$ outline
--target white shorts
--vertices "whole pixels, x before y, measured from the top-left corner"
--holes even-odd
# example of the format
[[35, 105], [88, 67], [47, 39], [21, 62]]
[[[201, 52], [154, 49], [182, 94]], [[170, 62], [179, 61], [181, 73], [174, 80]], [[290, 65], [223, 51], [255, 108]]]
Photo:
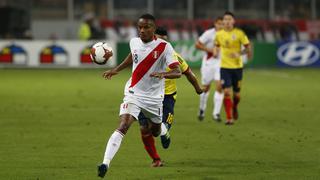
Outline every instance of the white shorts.
[[220, 79], [220, 67], [217, 65], [205, 65], [201, 67], [201, 79], [202, 85], [207, 85], [211, 84], [214, 81], [219, 81]]
[[162, 102], [160, 103], [156, 103], [150, 104], [143, 102], [145, 101], [135, 99], [131, 97], [125, 96], [123, 100], [123, 102], [120, 106], [120, 111], [119, 116], [124, 114], [128, 114], [132, 115], [137, 121], [140, 113], [141, 111], [144, 115], [144, 116], [151, 120], [154, 123], [159, 124], [162, 122], [162, 118], [163, 108]]

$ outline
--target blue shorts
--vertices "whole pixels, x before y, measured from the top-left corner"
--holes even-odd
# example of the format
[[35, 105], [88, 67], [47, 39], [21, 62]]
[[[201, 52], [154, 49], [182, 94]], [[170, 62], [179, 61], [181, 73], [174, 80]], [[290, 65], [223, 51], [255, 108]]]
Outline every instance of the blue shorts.
[[169, 95], [165, 95], [165, 97], [163, 103], [163, 111], [162, 122], [166, 124], [168, 128], [168, 130], [170, 129], [174, 119], [174, 108], [176, 100], [176, 93]]
[[243, 75], [243, 70], [242, 68], [236, 69], [231, 69], [221, 68], [220, 72], [221, 76], [221, 80], [222, 86], [223, 89], [232, 87], [234, 92], [240, 92], [241, 86], [241, 82]]
[[[170, 129], [174, 119], [174, 109], [176, 98], [176, 93], [174, 93], [170, 95], [165, 95], [163, 102], [163, 109], [162, 122], [166, 124], [168, 128], [168, 130]], [[140, 113], [138, 117], [139, 123], [142, 126], [147, 126], [148, 122], [148, 118], [142, 113]]]

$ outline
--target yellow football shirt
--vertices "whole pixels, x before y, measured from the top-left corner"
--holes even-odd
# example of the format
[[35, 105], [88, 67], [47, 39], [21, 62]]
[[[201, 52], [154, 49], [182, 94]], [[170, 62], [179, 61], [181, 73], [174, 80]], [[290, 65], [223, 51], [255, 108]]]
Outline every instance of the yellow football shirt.
[[[175, 93], [177, 91], [176, 80], [177, 79], [165, 79], [165, 94], [168, 95]], [[179, 63], [180, 68], [182, 72], [183, 73], [187, 71], [189, 67], [185, 60], [177, 53], [175, 51], [174, 56], [174, 57]], [[169, 69], [167, 66], [167, 71], [169, 71]]]
[[91, 36], [91, 32], [90, 27], [87, 23], [82, 23], [78, 32], [78, 36], [80, 40], [89, 40]]
[[215, 39], [215, 45], [220, 47], [221, 52], [221, 68], [235, 69], [242, 68], [243, 64], [241, 56], [237, 58], [233, 58], [231, 54], [236, 53], [240, 53], [242, 45], [247, 45], [250, 43], [247, 37], [243, 31], [239, 29], [235, 28], [233, 30], [229, 31], [222, 30], [218, 32], [217, 33]]

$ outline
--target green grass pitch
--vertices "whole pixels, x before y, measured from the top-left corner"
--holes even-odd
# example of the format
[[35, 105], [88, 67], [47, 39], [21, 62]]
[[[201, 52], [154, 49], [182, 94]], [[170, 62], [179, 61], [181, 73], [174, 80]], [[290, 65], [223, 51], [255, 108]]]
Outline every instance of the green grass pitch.
[[[106, 179], [162, 179], [166, 180], [177, 179], [249, 180], [264, 179], [320, 179], [320, 73], [318, 69], [275, 69], [267, 70], [263, 69], [255, 70], [245, 70], [240, 107], [240, 119], [235, 125], [230, 127], [214, 122], [211, 118], [212, 98], [211, 94], [205, 120], [201, 123], [197, 119], [197, 114], [199, 98], [184, 76], [178, 82], [178, 97], [176, 105], [174, 126], [171, 131], [172, 141], [171, 147], [167, 150], [163, 150], [157, 138], [157, 144], [158, 150], [166, 165], [161, 168], [150, 168], [151, 161], [144, 149], [141, 141], [137, 122], [133, 125], [124, 139], [120, 149], [112, 162]], [[106, 142], [111, 134], [118, 125], [118, 114], [121, 101], [122, 103], [124, 85], [129, 76], [128, 70], [122, 72], [110, 81], [105, 80], [101, 77], [103, 69], [85, 70], [26, 70], [0, 69], [0, 180], [60, 180], [64, 179], [77, 180], [99, 179], [96, 174], [96, 166], [102, 161]], [[198, 76], [200, 71], [195, 71]]]

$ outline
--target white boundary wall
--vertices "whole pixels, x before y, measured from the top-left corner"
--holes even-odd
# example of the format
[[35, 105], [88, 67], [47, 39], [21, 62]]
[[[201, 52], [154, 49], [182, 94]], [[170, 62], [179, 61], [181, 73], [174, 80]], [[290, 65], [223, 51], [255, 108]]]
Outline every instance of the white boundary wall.
[[93, 64], [89, 62], [86, 63], [80, 60], [83, 58], [87, 58], [90, 52], [89, 48], [97, 41], [76, 41], [60, 40], [56, 41], [42, 40], [23, 40], [1, 41], [0, 39], [0, 67], [6, 67], [13, 68], [17, 67], [23, 68], [27, 67], [34, 68], [85, 68], [110, 67], [114, 67], [116, 64], [117, 47], [115, 42], [111, 41], [106, 41], [113, 49], [113, 57], [109, 60], [107, 64], [102, 66]]

